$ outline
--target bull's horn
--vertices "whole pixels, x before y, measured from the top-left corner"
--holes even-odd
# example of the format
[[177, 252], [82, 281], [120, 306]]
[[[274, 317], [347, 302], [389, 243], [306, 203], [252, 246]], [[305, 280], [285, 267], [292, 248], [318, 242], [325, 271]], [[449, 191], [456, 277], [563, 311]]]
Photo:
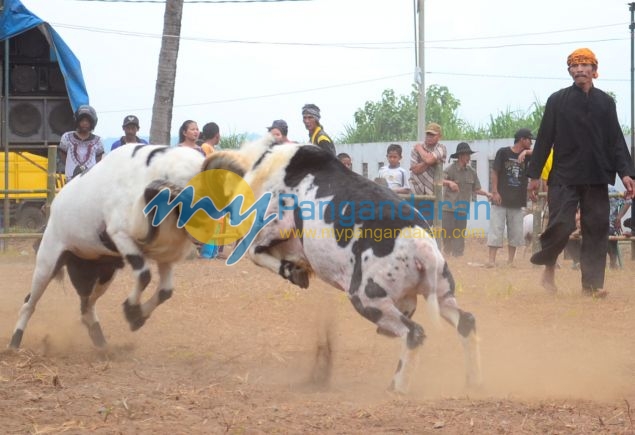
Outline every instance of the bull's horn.
[[245, 158], [235, 151], [219, 151], [211, 154], [204, 162], [202, 170], [223, 169], [234, 173], [243, 178], [248, 168]]
[[[162, 190], [166, 188], [170, 189], [170, 201], [173, 201], [176, 197], [183, 189], [183, 188], [167, 180], [159, 179], [151, 182], [144, 190], [144, 200], [146, 205]], [[140, 243], [147, 244], [151, 243], [158, 235], [159, 227], [152, 225], [152, 220], [154, 219], [155, 209], [147, 215], [147, 232], [144, 238], [139, 240]]]

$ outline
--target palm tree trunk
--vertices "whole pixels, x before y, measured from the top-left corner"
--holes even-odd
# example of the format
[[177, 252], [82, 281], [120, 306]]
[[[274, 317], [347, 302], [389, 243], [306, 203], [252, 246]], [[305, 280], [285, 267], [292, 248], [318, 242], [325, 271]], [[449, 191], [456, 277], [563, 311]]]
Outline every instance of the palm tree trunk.
[[164, 25], [161, 48], [159, 57], [157, 78], [150, 131], [150, 144], [170, 144], [170, 130], [172, 117], [177, 61], [180, 38], [181, 23], [184, 0], [167, 0], [164, 15]]

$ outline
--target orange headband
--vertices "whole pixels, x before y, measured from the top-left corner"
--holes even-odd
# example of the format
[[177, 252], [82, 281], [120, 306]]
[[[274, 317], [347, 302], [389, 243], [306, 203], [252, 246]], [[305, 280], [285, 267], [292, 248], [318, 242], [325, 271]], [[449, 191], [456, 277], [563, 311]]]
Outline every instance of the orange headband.
[[[579, 48], [570, 54], [567, 59], [567, 63], [568, 67], [572, 65], [579, 64], [588, 64], [593, 65], [597, 67], [598, 63], [597, 59], [594, 53], [590, 49], [586, 48]], [[593, 75], [596, 79], [598, 75], [596, 70]]]

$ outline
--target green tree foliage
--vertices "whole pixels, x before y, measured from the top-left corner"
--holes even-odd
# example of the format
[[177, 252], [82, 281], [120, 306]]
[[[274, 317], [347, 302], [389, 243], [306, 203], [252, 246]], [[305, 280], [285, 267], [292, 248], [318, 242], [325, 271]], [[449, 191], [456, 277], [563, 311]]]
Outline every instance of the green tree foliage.
[[513, 137], [515, 132], [521, 128], [528, 128], [536, 134], [540, 124], [544, 111], [544, 106], [537, 103], [533, 103], [532, 108], [529, 112], [523, 113], [516, 111], [511, 111], [508, 107], [505, 112], [500, 112], [495, 116], [490, 115], [490, 122], [488, 126], [487, 138], [500, 138]]
[[[509, 109], [490, 116], [490, 122], [484, 126], [472, 126], [457, 115], [461, 103], [445, 86], [431, 85], [426, 91], [426, 122], [438, 122], [443, 128], [444, 139], [457, 140], [469, 140], [513, 137], [516, 130], [520, 128], [528, 128], [536, 133], [544, 112], [544, 105], [534, 102], [526, 113]], [[375, 102], [367, 101], [363, 108], [358, 109], [354, 115], [354, 125], [345, 125], [345, 133], [337, 142], [344, 143], [359, 143], [405, 141], [414, 141], [417, 137], [417, 113], [418, 91], [415, 85], [409, 95], [396, 96], [394, 90], [383, 90], [381, 101]]]
[[[448, 138], [460, 136], [465, 129], [464, 122], [458, 116], [457, 112], [461, 103], [445, 86], [431, 85], [426, 91], [426, 124], [429, 122], [435, 122], [439, 124], [443, 127], [443, 137]], [[416, 136], [412, 140], [416, 140]]]
[[237, 133], [233, 132], [229, 134], [222, 134], [220, 144], [221, 149], [238, 149], [242, 144], [248, 140], [248, 133]]
[[355, 126], [346, 125], [344, 137], [338, 142], [347, 143], [387, 142], [416, 137], [417, 127], [417, 94], [415, 90], [409, 95], [397, 97], [392, 89], [383, 90], [381, 100], [377, 102], [367, 101], [363, 108], [358, 109], [354, 114]]

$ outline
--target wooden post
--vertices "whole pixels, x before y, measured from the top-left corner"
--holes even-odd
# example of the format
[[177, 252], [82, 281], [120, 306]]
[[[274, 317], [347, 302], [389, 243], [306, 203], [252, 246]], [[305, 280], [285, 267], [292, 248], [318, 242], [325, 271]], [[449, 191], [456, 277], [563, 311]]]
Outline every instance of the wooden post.
[[57, 145], [48, 145], [48, 157], [47, 180], [47, 198], [45, 208], [45, 214], [47, 222], [50, 215], [50, 209], [51, 205], [56, 193], [56, 181], [57, 159]]
[[444, 245], [444, 234], [442, 228], [442, 217], [441, 202], [443, 199], [443, 161], [438, 161], [435, 166], [434, 185], [435, 206], [434, 209], [433, 225], [435, 228], [435, 233], [441, 235], [438, 238], [437, 243], [439, 248], [443, 253]]

